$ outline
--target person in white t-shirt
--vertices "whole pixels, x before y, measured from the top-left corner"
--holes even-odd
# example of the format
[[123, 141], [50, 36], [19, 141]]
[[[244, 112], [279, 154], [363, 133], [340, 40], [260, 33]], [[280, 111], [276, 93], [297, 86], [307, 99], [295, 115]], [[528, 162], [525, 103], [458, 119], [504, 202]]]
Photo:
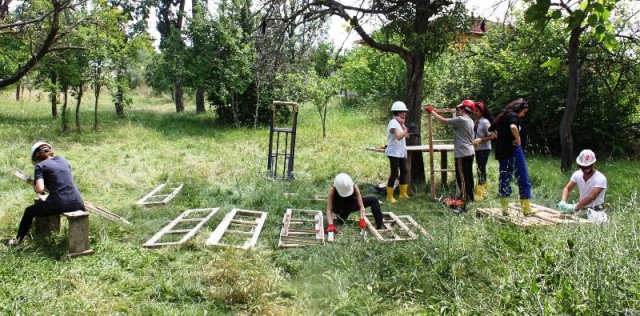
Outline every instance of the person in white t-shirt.
[[[607, 186], [607, 179], [601, 172], [595, 169], [596, 156], [594, 152], [588, 149], [584, 149], [579, 155], [576, 160], [580, 168], [572, 174], [571, 178], [564, 188], [562, 194], [561, 201], [557, 204], [561, 211], [569, 213], [576, 213], [576, 215], [598, 222], [604, 222], [608, 220], [604, 203]], [[566, 203], [570, 193], [575, 186], [578, 186], [579, 196], [579, 200], [575, 203]]]
[[406, 164], [407, 151], [406, 146], [406, 138], [409, 138], [410, 134], [405, 124], [408, 109], [403, 101], [397, 101], [392, 104], [391, 111], [393, 116], [389, 122], [386, 130], [387, 140], [387, 146], [385, 150], [385, 154], [388, 158], [390, 163], [390, 176], [387, 185], [387, 200], [390, 204], [398, 202], [393, 197], [396, 178], [399, 182], [399, 189], [400, 191], [399, 198], [408, 198], [408, 184]]

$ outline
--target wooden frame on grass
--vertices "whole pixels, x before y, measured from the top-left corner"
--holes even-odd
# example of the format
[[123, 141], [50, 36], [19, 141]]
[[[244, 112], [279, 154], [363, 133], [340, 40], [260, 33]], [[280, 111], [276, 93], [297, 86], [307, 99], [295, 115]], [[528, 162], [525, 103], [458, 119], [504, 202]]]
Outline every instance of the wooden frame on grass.
[[[254, 247], [257, 243], [258, 238], [266, 220], [267, 214], [266, 212], [247, 210], [235, 208], [229, 212], [206, 241], [206, 246], [226, 246], [247, 249]], [[223, 242], [222, 241], [225, 236], [231, 238], [235, 236], [240, 236], [243, 241], [242, 245]], [[241, 219], [240, 218], [249, 217], [254, 219], [253, 221]]]
[[[168, 224], [146, 242], [142, 245], [145, 247], [159, 247], [171, 245], [179, 245], [185, 242], [194, 236], [201, 227], [212, 217], [216, 214], [219, 208], [204, 208], [202, 209], [189, 209], [184, 211], [175, 219]], [[180, 234], [185, 234], [180, 240], [171, 242], [157, 242], [167, 234], [175, 235]], [[186, 223], [196, 223], [196, 225], [189, 228], [173, 229], [174, 227]], [[207, 214], [203, 217], [190, 217], [195, 214]]]
[[[141, 205], [149, 206], [156, 205], [165, 204], [172, 200], [181, 190], [183, 188], [183, 184], [175, 184], [165, 183], [159, 185], [153, 190], [135, 203]], [[168, 188], [168, 190], [164, 188]]]
[[[400, 218], [392, 212], [383, 212], [383, 224], [385, 228], [381, 229], [376, 229], [372, 221], [375, 222], [372, 214], [366, 214], [365, 219], [368, 228], [379, 241], [386, 242], [394, 241], [415, 240], [419, 236], [412, 232]], [[397, 226], [401, 229], [396, 229]]]
[[281, 233], [280, 233], [278, 246], [282, 248], [287, 248], [314, 245], [324, 245], [324, 227], [322, 211], [313, 210], [287, 209], [283, 217]]

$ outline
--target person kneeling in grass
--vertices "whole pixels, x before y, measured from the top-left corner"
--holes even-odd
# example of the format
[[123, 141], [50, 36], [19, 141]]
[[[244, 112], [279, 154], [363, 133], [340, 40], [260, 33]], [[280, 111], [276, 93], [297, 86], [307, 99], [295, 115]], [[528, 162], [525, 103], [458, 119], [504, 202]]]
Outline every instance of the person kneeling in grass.
[[[571, 178], [562, 191], [562, 197], [558, 205], [561, 211], [569, 213], [575, 213], [577, 216], [591, 220], [597, 223], [607, 222], [608, 218], [604, 204], [605, 194], [607, 187], [607, 178], [600, 172], [595, 169], [596, 156], [594, 152], [588, 149], [584, 149], [579, 155], [576, 161], [580, 168], [572, 174]], [[575, 186], [578, 186], [579, 196], [579, 201], [574, 204], [566, 203], [570, 193]]]
[[333, 213], [337, 215], [339, 221], [344, 222], [352, 212], [359, 211], [360, 215], [359, 225], [361, 229], [366, 229], [365, 214], [365, 208], [370, 207], [375, 220], [376, 229], [383, 229], [383, 216], [381, 210], [380, 203], [377, 197], [373, 196], [368, 196], [362, 197], [361, 193], [357, 185], [353, 181], [350, 176], [344, 173], [340, 173], [335, 177], [333, 186], [329, 189], [326, 210], [326, 216], [328, 227], [326, 232], [335, 232], [336, 230], [333, 220]]

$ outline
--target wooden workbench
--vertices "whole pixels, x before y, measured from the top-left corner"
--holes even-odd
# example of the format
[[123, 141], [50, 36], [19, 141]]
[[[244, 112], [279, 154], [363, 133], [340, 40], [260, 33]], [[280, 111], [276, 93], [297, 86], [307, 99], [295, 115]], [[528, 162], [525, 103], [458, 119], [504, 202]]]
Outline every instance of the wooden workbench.
[[[446, 185], [447, 179], [447, 172], [453, 172], [455, 169], [448, 169], [448, 152], [454, 152], [454, 144], [433, 144], [433, 152], [440, 152], [440, 168], [438, 171], [441, 177], [441, 183]], [[429, 152], [429, 145], [411, 145], [407, 147], [407, 152], [412, 151]], [[411, 154], [407, 154], [407, 180], [409, 184], [411, 175]], [[386, 149], [382, 148], [372, 147], [367, 147], [366, 150], [375, 152], [384, 153]], [[435, 198], [434, 194], [432, 192], [432, 198]], [[425, 167], [429, 165], [426, 163]]]

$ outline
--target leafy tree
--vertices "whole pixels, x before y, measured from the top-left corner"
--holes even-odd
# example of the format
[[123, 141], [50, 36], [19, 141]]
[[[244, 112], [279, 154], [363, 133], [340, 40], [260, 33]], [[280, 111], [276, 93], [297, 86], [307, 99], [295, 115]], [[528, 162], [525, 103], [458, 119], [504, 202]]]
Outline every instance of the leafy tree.
[[[562, 0], [557, 1], [545, 0], [537, 0], [526, 10], [525, 20], [534, 24], [537, 30], [543, 30], [550, 20], [561, 20], [565, 26], [565, 31], [568, 35], [565, 58], [569, 73], [566, 103], [560, 128], [561, 156], [561, 170], [565, 172], [571, 170], [572, 162], [574, 157], [572, 127], [576, 112], [579, 94], [580, 65], [586, 57], [580, 51], [581, 37], [586, 32], [593, 32], [596, 40], [603, 42], [607, 49], [614, 49], [617, 43], [611, 22], [611, 14], [618, 0], [584, 0], [580, 1]], [[559, 57], [548, 59], [543, 65], [550, 68], [551, 73], [557, 71], [562, 63]]]
[[[394, 54], [401, 58], [406, 67], [404, 93], [404, 101], [409, 108], [408, 123], [417, 126], [421, 126], [421, 107], [423, 95], [423, 87], [425, 67], [428, 61], [432, 61], [446, 49], [466, 27], [466, 12], [463, 1], [435, 0], [431, 1], [415, 0], [392, 1], [374, 0], [363, 2], [359, 5], [350, 5], [343, 1], [306, 1], [304, 7], [291, 15], [290, 21], [295, 17], [303, 16], [307, 20], [323, 18], [329, 15], [335, 15], [340, 17], [350, 25], [358, 34], [366, 45], [382, 52]], [[423, 156], [418, 151], [412, 158], [412, 180], [417, 181], [425, 181]], [[371, 18], [378, 18], [384, 22], [379, 31], [383, 35], [379, 38], [372, 37], [369, 32], [365, 31], [360, 22]], [[411, 138], [408, 144], [420, 144], [420, 138]]]
[[182, 38], [182, 32], [184, 24], [186, 0], [163, 0], [158, 2], [157, 15], [158, 19], [157, 28], [161, 36], [160, 48], [167, 63], [172, 72], [172, 81], [174, 89], [174, 99], [176, 107], [176, 112], [184, 112], [184, 91], [183, 86], [186, 74], [184, 72], [186, 62], [184, 59], [186, 56], [186, 46]]

